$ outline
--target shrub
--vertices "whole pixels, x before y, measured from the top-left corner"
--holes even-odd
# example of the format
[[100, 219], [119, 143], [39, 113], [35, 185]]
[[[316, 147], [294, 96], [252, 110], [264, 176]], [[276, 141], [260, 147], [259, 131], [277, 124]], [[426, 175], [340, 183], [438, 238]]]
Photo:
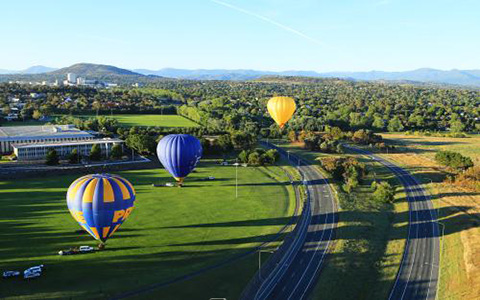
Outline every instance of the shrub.
[[466, 169], [473, 166], [473, 161], [468, 157], [464, 156], [459, 153], [450, 151], [440, 151], [435, 154], [435, 159], [439, 164], [456, 169]]
[[80, 160], [79, 157], [77, 149], [73, 149], [69, 156], [68, 157], [69, 163], [72, 164], [78, 164]]
[[59, 158], [57, 153], [55, 149], [49, 149], [46, 155], [46, 162], [44, 162], [48, 165], [58, 165], [59, 163]]
[[102, 159], [101, 153], [101, 149], [99, 145], [98, 144], [94, 144], [91, 149], [89, 156], [90, 160], [97, 161]]
[[374, 189], [372, 196], [375, 201], [385, 203], [392, 203], [394, 199], [395, 193], [395, 188], [391, 186], [388, 182], [382, 182], [378, 183], [373, 181], [372, 186]]
[[121, 145], [117, 144], [113, 146], [111, 150], [111, 157], [114, 159], [118, 159], [122, 158], [123, 154], [123, 150]]

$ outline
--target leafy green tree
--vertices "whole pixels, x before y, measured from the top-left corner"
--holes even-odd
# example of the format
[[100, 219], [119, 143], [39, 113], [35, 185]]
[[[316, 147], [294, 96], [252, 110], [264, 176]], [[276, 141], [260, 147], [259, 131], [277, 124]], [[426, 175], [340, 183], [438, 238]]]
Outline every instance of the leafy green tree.
[[395, 188], [391, 186], [388, 182], [384, 181], [379, 183], [375, 182], [372, 183], [372, 186], [374, 189], [372, 196], [375, 201], [383, 203], [391, 203], [394, 201], [395, 193]]
[[114, 144], [111, 150], [111, 157], [114, 159], [121, 159], [123, 155], [123, 150], [121, 145], [119, 144]]
[[399, 116], [395, 116], [388, 122], [388, 126], [387, 127], [388, 131], [393, 132], [399, 132], [403, 130], [404, 128], [404, 127], [401, 121], [398, 117]]
[[80, 159], [77, 149], [75, 149], [77, 148], [73, 149], [71, 153], [69, 154], [68, 159], [70, 164], [78, 164], [80, 160]]
[[34, 110], [33, 115], [32, 113], [32, 118], [36, 120], [40, 119], [41, 117], [42, 119], [43, 114], [38, 110]]
[[55, 149], [49, 149], [47, 152], [46, 157], [46, 161], [44, 162], [48, 165], [58, 165], [59, 163], [59, 157]]
[[257, 152], [253, 152], [249, 154], [248, 159], [248, 164], [256, 166], [256, 165], [260, 165], [262, 164], [261, 155]]
[[90, 160], [97, 161], [101, 160], [102, 159], [102, 155], [100, 145], [98, 144], [94, 144], [91, 149], [89, 156]]

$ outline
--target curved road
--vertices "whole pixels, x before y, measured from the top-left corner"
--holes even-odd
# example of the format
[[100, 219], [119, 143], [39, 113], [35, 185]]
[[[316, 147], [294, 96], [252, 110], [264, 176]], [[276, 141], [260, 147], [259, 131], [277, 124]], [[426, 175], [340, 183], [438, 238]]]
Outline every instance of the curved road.
[[[333, 240], [338, 217], [336, 201], [327, 180], [312, 166], [293, 155], [289, 154], [290, 161], [294, 164], [299, 164], [298, 168], [303, 177], [309, 198], [304, 208], [307, 214], [304, 220], [300, 221], [296, 226], [301, 226], [298, 236], [295, 241], [291, 251], [286, 253], [287, 259], [283, 260], [265, 279], [255, 292], [254, 299], [290, 299], [295, 300], [306, 299], [314, 287]], [[285, 150], [275, 147], [283, 156], [287, 156]]]
[[439, 225], [437, 219], [437, 215], [429, 196], [416, 179], [410, 173], [386, 160], [367, 151], [349, 146], [345, 146], [353, 151], [368, 156], [372, 159], [382, 164], [392, 171], [402, 183], [405, 189], [409, 206], [409, 229], [402, 261], [393, 286], [388, 299], [391, 300], [418, 300], [422, 299], [433, 300], [436, 298], [437, 288], [439, 276], [439, 257], [440, 253], [439, 234]]

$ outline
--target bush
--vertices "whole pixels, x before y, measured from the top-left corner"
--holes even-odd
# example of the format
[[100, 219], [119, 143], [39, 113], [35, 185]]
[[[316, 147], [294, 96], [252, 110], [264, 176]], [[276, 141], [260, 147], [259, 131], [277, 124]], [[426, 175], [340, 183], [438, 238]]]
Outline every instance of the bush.
[[101, 150], [100, 146], [98, 144], [94, 144], [91, 149], [91, 151], [89, 155], [90, 160], [97, 161], [101, 160], [102, 159]]
[[69, 156], [68, 157], [69, 163], [72, 164], [78, 164], [80, 160], [79, 157], [77, 149], [73, 149]]
[[468, 168], [473, 166], [473, 161], [468, 157], [464, 156], [459, 153], [450, 151], [440, 151], [435, 154], [435, 159], [439, 164], [456, 169], [462, 169], [464, 170]]
[[57, 153], [55, 149], [49, 149], [46, 155], [46, 162], [44, 162], [48, 165], [58, 165], [59, 163], [59, 158]]
[[375, 189], [372, 195], [373, 199], [378, 202], [387, 203], [392, 203], [394, 199], [395, 193], [395, 188], [391, 186], [388, 182], [384, 182], [376, 183], [378, 182], [373, 182], [371, 187]]
[[111, 150], [111, 157], [114, 159], [121, 159], [123, 155], [123, 150], [121, 145], [119, 144], [117, 144], [113, 146]]

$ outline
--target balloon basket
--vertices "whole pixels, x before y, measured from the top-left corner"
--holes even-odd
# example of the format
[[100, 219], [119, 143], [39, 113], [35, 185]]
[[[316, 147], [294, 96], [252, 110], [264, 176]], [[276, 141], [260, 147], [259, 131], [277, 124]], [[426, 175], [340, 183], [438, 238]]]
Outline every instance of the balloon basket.
[[105, 245], [106, 247], [105, 243], [100, 243], [98, 246], [98, 250], [100, 250], [100, 251], [105, 249]]

